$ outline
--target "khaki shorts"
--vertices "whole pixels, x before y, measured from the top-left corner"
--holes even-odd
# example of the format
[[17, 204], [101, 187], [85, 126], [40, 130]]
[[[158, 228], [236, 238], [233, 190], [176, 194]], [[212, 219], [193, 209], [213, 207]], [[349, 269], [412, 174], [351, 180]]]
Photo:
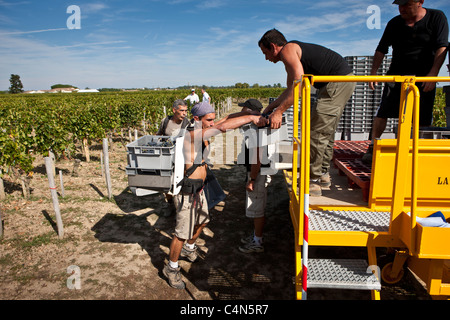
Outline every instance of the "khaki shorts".
[[174, 197], [174, 202], [177, 214], [176, 217], [176, 225], [174, 235], [181, 239], [188, 240], [192, 238], [195, 225], [207, 224], [210, 220], [210, 218], [206, 198], [203, 190], [194, 195], [190, 194], [186, 194], [181, 192]]
[[255, 182], [255, 188], [253, 192], [246, 191], [246, 217], [251, 218], [259, 218], [265, 216], [265, 210], [267, 202], [267, 188], [271, 180], [271, 176], [262, 175], [258, 175]]

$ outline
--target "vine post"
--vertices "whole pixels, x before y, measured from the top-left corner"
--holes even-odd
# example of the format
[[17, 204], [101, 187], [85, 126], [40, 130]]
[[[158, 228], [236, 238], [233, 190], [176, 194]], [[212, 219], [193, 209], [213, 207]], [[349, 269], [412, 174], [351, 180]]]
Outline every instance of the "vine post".
[[105, 138], [103, 140], [103, 154], [104, 166], [106, 182], [108, 193], [108, 197], [110, 201], [112, 199], [112, 195], [111, 180], [109, 168], [109, 161], [108, 144], [108, 140], [109, 139]]
[[57, 228], [59, 238], [62, 239], [64, 235], [64, 232], [63, 225], [61, 217], [58, 197], [56, 189], [54, 177], [53, 172], [53, 166], [52, 159], [49, 157], [45, 157], [45, 162], [46, 170], [48, 178], [53, 204], [54, 209], [56, 218]]

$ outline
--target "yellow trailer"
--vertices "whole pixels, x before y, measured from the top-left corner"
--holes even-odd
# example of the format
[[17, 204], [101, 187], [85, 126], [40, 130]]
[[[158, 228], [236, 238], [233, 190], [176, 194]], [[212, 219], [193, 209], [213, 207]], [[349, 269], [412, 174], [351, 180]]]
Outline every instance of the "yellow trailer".
[[[434, 298], [450, 298], [450, 228], [426, 227], [417, 222], [440, 210], [445, 219], [450, 219], [450, 140], [431, 141], [424, 139], [419, 140], [419, 127], [418, 122], [420, 94], [415, 82], [450, 82], [450, 78], [432, 78], [405, 76], [318, 76], [306, 75], [294, 83], [294, 114], [299, 114], [298, 102], [301, 94], [301, 137], [298, 136], [298, 117], [294, 117], [293, 160], [292, 170], [285, 170], [284, 174], [290, 197], [290, 213], [295, 232], [296, 262], [296, 290], [298, 299], [306, 299], [307, 288], [364, 289], [371, 290], [373, 299], [380, 299], [381, 277], [387, 282], [394, 283], [400, 279], [405, 265], [425, 282], [429, 293]], [[399, 124], [397, 139], [375, 141], [369, 206], [313, 206], [309, 204], [309, 185], [310, 97], [310, 86], [316, 82], [344, 82], [402, 82]], [[366, 247], [368, 260], [326, 259], [311, 259], [308, 255], [308, 246]], [[376, 247], [392, 248], [396, 252], [395, 259], [380, 271], [377, 264]]]

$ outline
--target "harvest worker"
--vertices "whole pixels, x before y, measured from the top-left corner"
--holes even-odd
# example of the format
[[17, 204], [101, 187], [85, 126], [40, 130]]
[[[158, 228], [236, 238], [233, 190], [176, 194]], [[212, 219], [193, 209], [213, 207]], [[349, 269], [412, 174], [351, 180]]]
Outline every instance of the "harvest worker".
[[[425, 0], [395, 0], [394, 4], [398, 4], [400, 14], [389, 21], [374, 54], [371, 75], [375, 75], [390, 47], [392, 47], [392, 61], [387, 75], [411, 75], [431, 77], [436, 77], [446, 57], [446, 51], [448, 44], [449, 29], [447, 19], [442, 11], [422, 7]], [[372, 142], [375, 138], [380, 138], [386, 127], [387, 118], [398, 118], [401, 87], [401, 83], [386, 83], [383, 92], [382, 100], [373, 122], [371, 136]], [[431, 125], [433, 120], [433, 111], [436, 89], [436, 85], [433, 81], [426, 83], [417, 83], [420, 93], [420, 111], [419, 120], [420, 126], [426, 127]], [[363, 161], [369, 164], [372, 160], [373, 144], [371, 144], [367, 152], [363, 157]], [[370, 83], [370, 87], [374, 90], [374, 83]]]
[[[266, 59], [274, 63], [283, 62], [287, 75], [287, 89], [273, 102], [264, 110], [265, 114], [274, 111], [270, 114], [271, 128], [276, 129], [281, 127], [282, 115], [293, 103], [293, 95], [294, 81], [300, 79], [303, 74], [322, 75], [352, 75], [352, 70], [342, 56], [331, 50], [319, 45], [294, 41], [287, 42], [283, 34], [275, 29], [266, 32], [258, 42], [260, 48]], [[328, 83], [317, 83], [313, 86], [318, 89], [317, 98], [317, 106], [312, 108], [311, 121], [311, 139], [310, 196], [322, 196], [321, 186], [326, 187], [331, 185], [329, 172], [330, 164], [333, 155], [334, 135], [345, 106], [354, 91], [356, 83], [346, 82], [332, 82]]]
[[205, 90], [206, 89], [202, 88], [202, 97], [203, 95], [202, 101], [204, 102], [208, 102], [209, 104], [211, 103], [211, 99], [209, 95]]
[[183, 146], [183, 150], [185, 162], [185, 173], [180, 193], [174, 197], [174, 201], [177, 213], [175, 231], [170, 247], [169, 260], [163, 269], [163, 274], [168, 280], [169, 286], [179, 289], [185, 289], [185, 284], [181, 278], [180, 267], [178, 263], [179, 257], [184, 257], [193, 263], [197, 258], [197, 248], [195, 243], [204, 228], [210, 220], [206, 198], [203, 189], [204, 184], [207, 174], [207, 165], [203, 158], [204, 152], [209, 144], [208, 139], [213, 136], [228, 130], [234, 129], [251, 122], [258, 124], [260, 119], [260, 115], [245, 115], [237, 117], [227, 117], [214, 124], [215, 110], [209, 103], [201, 102], [193, 107], [191, 111], [193, 118], [192, 124], [187, 129]]
[[[174, 101], [172, 108], [173, 114], [172, 116], [168, 116], [162, 120], [158, 131], [156, 135], [176, 137], [180, 132], [180, 130], [185, 128], [191, 123], [187, 117], [187, 112], [188, 108], [185, 101], [181, 99], [178, 99]], [[164, 193], [165, 203], [166, 208], [169, 207], [173, 208], [173, 199], [171, 193]], [[169, 210], [165, 214], [165, 216], [170, 216], [174, 210]]]
[[[259, 149], [258, 147], [250, 149], [246, 147], [245, 142], [243, 140], [245, 151], [245, 165], [247, 169], [246, 200], [246, 217], [253, 219], [253, 232], [248, 236], [241, 239], [241, 245], [237, 248], [244, 253], [259, 253], [264, 252], [263, 239], [263, 234], [265, 223], [265, 212], [267, 200], [267, 188], [271, 181], [270, 175], [265, 175], [261, 174], [261, 164], [262, 152], [267, 152], [267, 146]], [[254, 114], [260, 114], [263, 107], [260, 101], [253, 99], [249, 99], [243, 103], [237, 104], [242, 107], [241, 113]]]
[[185, 101], [180, 99], [174, 101], [172, 108], [173, 115], [167, 117], [163, 119], [156, 135], [169, 136], [177, 136], [182, 128], [186, 128], [189, 123], [189, 119], [187, 117], [187, 112], [188, 108]]
[[190, 94], [186, 97], [183, 99], [186, 100], [184, 101], [189, 100], [190, 104], [193, 105], [199, 102], [199, 98], [197, 94], [195, 93], [195, 89], [191, 89], [191, 94]]

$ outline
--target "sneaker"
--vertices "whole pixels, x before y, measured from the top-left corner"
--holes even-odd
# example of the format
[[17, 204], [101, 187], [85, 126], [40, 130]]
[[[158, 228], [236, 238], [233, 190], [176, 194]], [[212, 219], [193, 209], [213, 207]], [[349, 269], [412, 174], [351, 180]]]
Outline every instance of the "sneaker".
[[318, 197], [322, 196], [322, 190], [320, 184], [316, 182], [310, 182], [309, 189], [309, 195], [314, 197]]
[[373, 156], [373, 144], [369, 145], [368, 149], [361, 159], [363, 163], [371, 165]]
[[[254, 253], [252, 252], [259, 253], [264, 252], [264, 248], [263, 245], [255, 242], [252, 236], [252, 238], [251, 242], [249, 242], [241, 246], [239, 246], [239, 250], [244, 253]], [[241, 239], [241, 241], [243, 240], [245, 239]]]
[[331, 185], [331, 178], [329, 172], [327, 172], [321, 176], [319, 180], [320, 184], [321, 187], [325, 188], [329, 188]]
[[191, 262], [195, 262], [196, 261], [198, 257], [197, 250], [197, 246], [194, 247], [194, 249], [191, 249], [186, 246], [186, 244], [184, 244], [181, 251], [180, 256], [180, 257], [185, 258]]
[[182, 281], [181, 276], [181, 267], [175, 268], [170, 267], [167, 263], [163, 269], [163, 273], [164, 275], [167, 279], [170, 286], [177, 289], [185, 289], [185, 283]]
[[[252, 233], [251, 235], [247, 236], [249, 237], [241, 238], [241, 243], [244, 244], [248, 244], [254, 242], [254, 236]], [[262, 242], [260, 243], [263, 243], [263, 239]]]

